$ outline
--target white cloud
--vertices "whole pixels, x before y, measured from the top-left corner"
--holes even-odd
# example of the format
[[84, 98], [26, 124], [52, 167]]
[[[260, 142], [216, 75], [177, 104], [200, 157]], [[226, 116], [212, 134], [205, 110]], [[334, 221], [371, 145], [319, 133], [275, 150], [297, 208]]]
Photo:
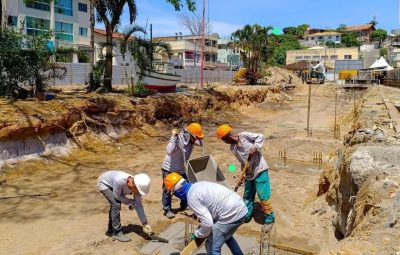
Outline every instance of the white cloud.
[[228, 37], [235, 31], [243, 27], [243, 25], [233, 24], [221, 21], [211, 21], [212, 25], [212, 31], [213, 33], [217, 33], [222, 37]]

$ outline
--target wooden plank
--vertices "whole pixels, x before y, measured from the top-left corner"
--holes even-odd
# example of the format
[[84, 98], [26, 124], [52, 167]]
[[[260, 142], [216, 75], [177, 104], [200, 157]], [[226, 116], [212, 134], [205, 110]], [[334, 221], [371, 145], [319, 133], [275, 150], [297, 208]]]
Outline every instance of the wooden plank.
[[197, 238], [197, 239], [191, 241], [180, 254], [181, 255], [191, 255], [194, 251], [198, 250], [205, 240], [206, 239], [201, 238]]

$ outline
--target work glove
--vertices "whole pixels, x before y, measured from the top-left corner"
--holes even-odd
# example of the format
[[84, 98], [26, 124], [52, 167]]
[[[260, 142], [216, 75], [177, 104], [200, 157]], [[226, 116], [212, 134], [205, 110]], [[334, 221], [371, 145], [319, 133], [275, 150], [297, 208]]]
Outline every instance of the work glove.
[[179, 134], [179, 130], [175, 128], [171, 131], [172, 136], [177, 136]]
[[153, 234], [153, 232], [149, 224], [145, 224], [143, 227], [143, 232], [148, 235], [149, 235], [149, 236]]
[[195, 233], [192, 233], [190, 239], [191, 241], [197, 239], [197, 237]]

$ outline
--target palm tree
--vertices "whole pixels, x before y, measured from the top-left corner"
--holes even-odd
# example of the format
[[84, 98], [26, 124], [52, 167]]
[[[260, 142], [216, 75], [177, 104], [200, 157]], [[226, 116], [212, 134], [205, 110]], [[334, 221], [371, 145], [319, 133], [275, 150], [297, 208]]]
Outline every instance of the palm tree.
[[93, 3], [96, 9], [96, 17], [97, 21], [103, 23], [105, 27], [106, 33], [106, 49], [105, 62], [104, 83], [104, 87], [106, 91], [112, 91], [112, 69], [113, 47], [113, 34], [120, 22], [123, 9], [126, 4], [128, 5], [128, 12], [130, 24], [136, 19], [137, 12], [135, 0], [97, 0]]
[[[125, 5], [128, 5], [128, 12], [130, 24], [132, 24], [136, 18], [137, 10], [135, 0], [95, 0], [94, 5], [96, 9], [96, 17], [97, 21], [104, 24], [106, 32], [106, 62], [104, 76], [104, 86], [106, 91], [112, 91], [112, 49], [113, 51], [112, 35], [116, 28], [120, 23], [121, 14]], [[178, 11], [181, 9], [183, 0], [165, 0], [169, 3], [173, 5], [176, 11]], [[190, 11], [194, 11], [196, 7], [195, 5], [195, 1], [191, 0], [186, 0], [186, 3]]]
[[264, 27], [256, 24], [254, 25], [247, 25], [240, 29], [236, 31], [232, 34], [232, 38], [234, 47], [240, 49], [240, 54], [244, 64], [247, 69], [247, 78], [250, 84], [254, 84], [258, 77], [259, 69], [262, 63], [265, 63], [267, 59], [267, 53], [268, 41], [269, 35], [268, 34], [272, 27]]
[[89, 53], [90, 51], [90, 58], [89, 56], [90, 62], [90, 67], [89, 80], [89, 84], [88, 91], [91, 92], [95, 90], [96, 89], [95, 86], [93, 78], [94, 72], [95, 49], [94, 46], [94, 31], [95, 23], [94, 6], [94, 2], [97, 0], [90, 0], [90, 48]]
[[[129, 88], [134, 83], [132, 82], [128, 79], [128, 75], [126, 67], [126, 54], [128, 50], [128, 44], [134, 39], [130, 36], [136, 32], [139, 32], [146, 33], [146, 29], [142, 27], [137, 25], [132, 25], [123, 29], [122, 33], [121, 33], [123, 37], [119, 39], [119, 49], [123, 60], [125, 77], [126, 77]], [[132, 73], [130, 76], [131, 76], [132, 79]]]

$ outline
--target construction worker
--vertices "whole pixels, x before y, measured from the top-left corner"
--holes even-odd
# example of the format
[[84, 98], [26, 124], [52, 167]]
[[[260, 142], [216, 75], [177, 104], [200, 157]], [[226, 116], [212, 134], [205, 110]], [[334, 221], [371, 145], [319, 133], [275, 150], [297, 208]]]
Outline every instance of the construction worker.
[[[162, 164], [162, 174], [163, 180], [167, 174], [174, 172], [179, 173], [183, 178], [187, 179], [185, 168], [186, 161], [188, 160], [191, 155], [194, 145], [203, 146], [203, 140], [202, 140], [204, 136], [201, 125], [197, 123], [191, 123], [184, 129], [180, 132], [176, 129], [172, 129], [172, 135], [168, 144], [166, 148], [166, 155]], [[163, 183], [162, 190], [162, 203], [164, 211], [164, 215], [168, 218], [171, 219], [175, 217], [175, 215], [172, 211], [171, 204], [171, 197], [170, 193], [166, 191], [164, 184]], [[185, 210], [187, 206], [187, 201], [181, 199], [180, 208], [181, 211]]]
[[[107, 171], [98, 178], [97, 185], [98, 190], [101, 192], [110, 204], [108, 228], [106, 232], [106, 236], [112, 236], [114, 240], [117, 240], [123, 242], [129, 242], [131, 239], [121, 231], [120, 217], [121, 203], [129, 206], [129, 209], [135, 209], [143, 226], [143, 232], [149, 235], [152, 235], [152, 230], [147, 221], [147, 220], [142, 203], [141, 196], [147, 195], [149, 191], [150, 179], [148, 175], [144, 174], [131, 175], [131, 174], [121, 171]], [[129, 195], [133, 193], [133, 199], [125, 197]]]
[[221, 253], [222, 244], [226, 243], [233, 255], [242, 255], [243, 253], [233, 235], [240, 225], [244, 223], [245, 217], [247, 213], [247, 209], [243, 201], [239, 195], [228, 188], [219, 184], [211, 182], [203, 181], [192, 184], [186, 180], [180, 175], [176, 173], [170, 173], [165, 177], [164, 182], [166, 189], [182, 200], [187, 200], [189, 206], [193, 211], [195, 215], [200, 221], [200, 225], [198, 229], [194, 231], [191, 237], [192, 240], [199, 238], [207, 238], [206, 243], [207, 254], [217, 255]]
[[249, 170], [246, 175], [244, 186], [244, 193], [243, 198], [248, 210], [245, 221], [246, 223], [251, 221], [253, 210], [255, 196], [256, 192], [260, 200], [262, 210], [264, 214], [264, 222], [263, 231], [269, 232], [272, 228], [275, 218], [270, 201], [271, 190], [267, 163], [262, 154], [261, 150], [264, 140], [264, 136], [261, 134], [246, 132], [236, 134], [232, 132], [232, 128], [228, 125], [225, 124], [218, 127], [217, 132], [217, 137], [225, 142], [225, 143], [230, 144], [230, 149], [241, 164], [242, 168], [245, 166], [246, 161], [250, 158]]

